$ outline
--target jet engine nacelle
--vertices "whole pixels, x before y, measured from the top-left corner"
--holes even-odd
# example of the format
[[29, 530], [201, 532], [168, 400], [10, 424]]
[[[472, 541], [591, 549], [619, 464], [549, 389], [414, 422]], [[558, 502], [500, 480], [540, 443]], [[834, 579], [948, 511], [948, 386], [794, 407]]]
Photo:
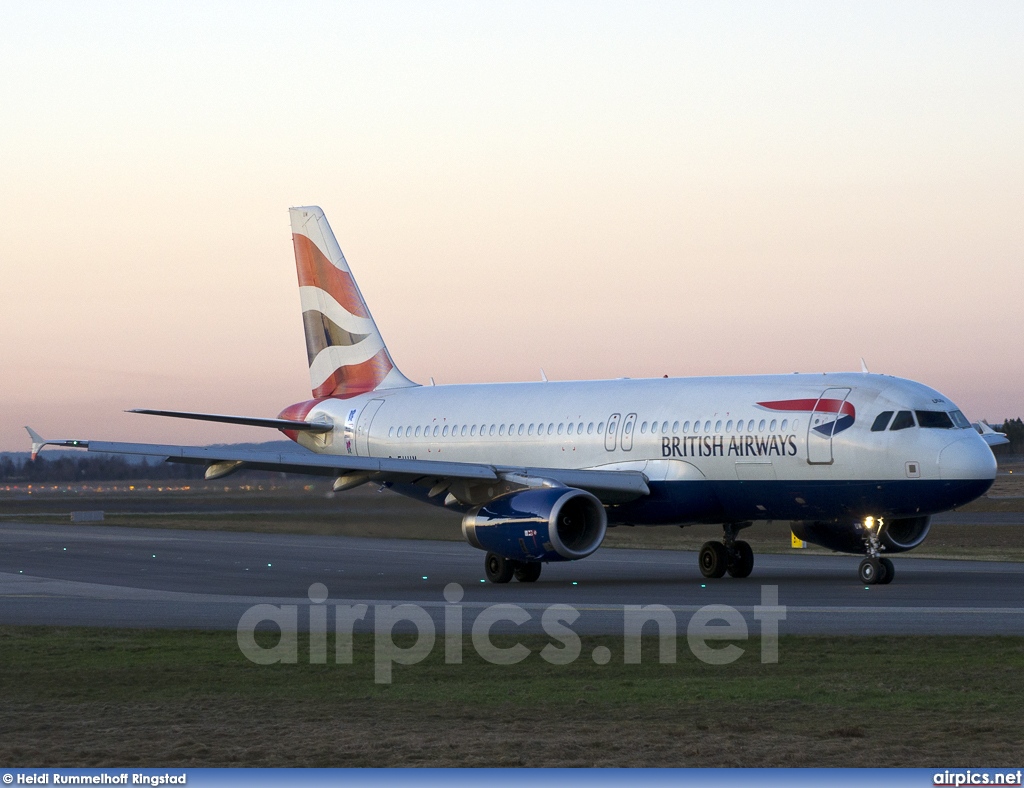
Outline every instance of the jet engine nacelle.
[[607, 531], [607, 515], [601, 502], [590, 493], [575, 488], [555, 487], [525, 490], [500, 497], [470, 511], [463, 519], [462, 528], [464, 537], [473, 546], [518, 561], [562, 561], [582, 559], [590, 555], [601, 545]]
[[[810, 521], [797, 521], [792, 523], [792, 531], [798, 538], [810, 543], [840, 552], [864, 554], [866, 551], [861, 529], [856, 524]], [[879, 539], [887, 553], [897, 553], [909, 551], [919, 546], [926, 538], [930, 529], [930, 516], [885, 520], [885, 525]]]

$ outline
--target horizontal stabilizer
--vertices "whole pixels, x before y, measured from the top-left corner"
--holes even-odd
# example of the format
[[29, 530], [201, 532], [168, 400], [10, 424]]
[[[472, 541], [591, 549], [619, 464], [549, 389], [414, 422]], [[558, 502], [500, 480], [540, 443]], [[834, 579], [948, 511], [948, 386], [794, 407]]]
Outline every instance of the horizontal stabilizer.
[[333, 423], [328, 420], [321, 420], [310, 422], [299, 420], [276, 418], [266, 418], [199, 413], [144, 409], [131, 409], [126, 412], [223, 423], [272, 428], [282, 430], [302, 431], [317, 434], [329, 432], [333, 429]]

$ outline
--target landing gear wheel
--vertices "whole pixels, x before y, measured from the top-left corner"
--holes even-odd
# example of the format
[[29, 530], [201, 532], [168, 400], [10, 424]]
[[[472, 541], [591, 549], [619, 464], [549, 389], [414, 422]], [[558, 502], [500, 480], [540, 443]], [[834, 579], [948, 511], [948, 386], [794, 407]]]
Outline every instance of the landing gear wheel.
[[880, 584], [888, 584], [894, 579], [895, 569], [892, 561], [886, 557], [879, 558], [880, 567], [885, 571], [883, 575], [877, 582]]
[[744, 578], [750, 576], [754, 563], [754, 553], [748, 542], [742, 541], [737, 541], [733, 543], [733, 548], [729, 553], [729, 558], [727, 564], [727, 570], [729, 575], [735, 578]]
[[859, 575], [860, 579], [865, 585], [869, 585], [882, 582], [883, 572], [885, 571], [881, 565], [879, 559], [867, 558], [860, 563], [859, 570]]
[[515, 579], [520, 582], [530, 583], [534, 582], [540, 577], [542, 566], [541, 562], [532, 561], [521, 563], [514, 571]]
[[487, 578], [490, 582], [500, 584], [509, 582], [512, 578], [517, 567], [516, 562], [510, 560], [494, 552], [488, 552], [485, 558], [485, 573]]
[[726, 573], [729, 557], [728, 552], [723, 544], [719, 542], [709, 541], [702, 546], [698, 558], [700, 570], [703, 576], [707, 578], [720, 578]]

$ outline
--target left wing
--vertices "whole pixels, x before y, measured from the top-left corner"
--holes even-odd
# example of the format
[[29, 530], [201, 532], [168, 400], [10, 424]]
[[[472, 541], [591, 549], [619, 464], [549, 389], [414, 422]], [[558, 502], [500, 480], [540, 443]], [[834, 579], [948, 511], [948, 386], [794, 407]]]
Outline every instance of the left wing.
[[338, 477], [336, 489], [346, 489], [368, 481], [417, 483], [429, 486], [433, 494], [449, 491], [460, 503], [469, 504], [479, 496], [472, 488], [488, 482], [507, 482], [515, 486], [542, 486], [547, 483], [575, 487], [592, 493], [605, 503], [621, 503], [650, 494], [646, 476], [638, 471], [532, 468], [443, 461], [323, 455], [307, 451], [274, 452], [226, 447], [206, 447], [79, 440], [48, 440], [26, 426], [32, 439], [33, 458], [44, 445], [85, 449], [89, 452], [164, 457], [167, 461], [206, 465], [206, 479], [217, 479], [241, 469], [246, 469]]

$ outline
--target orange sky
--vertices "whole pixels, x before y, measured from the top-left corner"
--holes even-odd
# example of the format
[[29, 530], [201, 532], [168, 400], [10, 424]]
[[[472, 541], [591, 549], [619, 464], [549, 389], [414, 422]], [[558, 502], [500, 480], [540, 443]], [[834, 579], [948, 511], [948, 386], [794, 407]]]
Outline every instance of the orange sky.
[[0, 263], [4, 275], [0, 294], [0, 450], [25, 450], [24, 423], [48, 436], [199, 443], [274, 438], [276, 433], [124, 415], [125, 407], [158, 407], [268, 415], [310, 395], [286, 207], [312, 203], [323, 206], [398, 365], [412, 379], [444, 382], [537, 379], [542, 366], [551, 379], [852, 370], [864, 356], [871, 370], [917, 379], [944, 391], [973, 419], [1024, 415], [1021, 306], [1024, 302], [1024, 53], [1024, 6], [1017, 4], [680, 4], [332, 5], [298, 15], [292, 7], [247, 4], [203, 5], [8, 7], [0, 31]]

